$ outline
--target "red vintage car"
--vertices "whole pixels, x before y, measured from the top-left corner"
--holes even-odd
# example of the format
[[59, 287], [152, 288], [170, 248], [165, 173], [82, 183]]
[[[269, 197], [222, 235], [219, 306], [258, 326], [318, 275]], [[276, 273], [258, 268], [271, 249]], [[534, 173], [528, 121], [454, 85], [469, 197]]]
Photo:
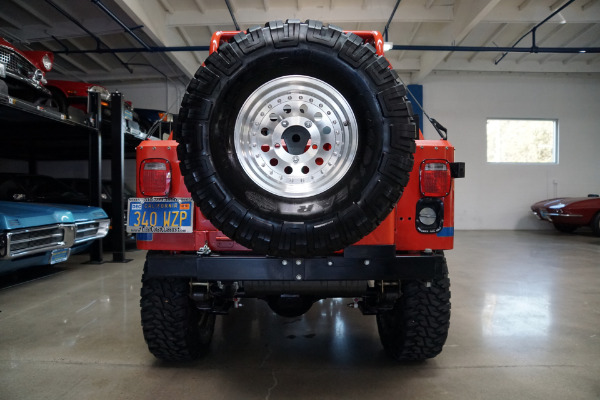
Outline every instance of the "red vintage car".
[[571, 198], [558, 198], [545, 200], [535, 203], [531, 207], [532, 211], [539, 219], [551, 222], [558, 231], [565, 232], [572, 232], [580, 227], [589, 226], [596, 235], [600, 236], [600, 198], [598, 194], [591, 194], [587, 197]]
[[[52, 92], [52, 105], [47, 106], [55, 108], [72, 120], [83, 123], [87, 112], [88, 92], [99, 92], [102, 106], [103, 130], [107, 136], [109, 134], [111, 117], [109, 103], [110, 105], [110, 92], [104, 87], [100, 85], [86, 82], [59, 80], [48, 80], [46, 87]], [[136, 145], [140, 140], [144, 140], [147, 136], [145, 127], [141, 126], [139, 119], [130, 101], [125, 101], [124, 107], [125, 127], [126, 139], [134, 140]]]
[[84, 82], [60, 80], [48, 80], [46, 86], [51, 92], [56, 106], [60, 112], [68, 116], [76, 110], [83, 113], [87, 113], [88, 92], [99, 92], [103, 106], [107, 106], [110, 99], [110, 93], [105, 87], [95, 84]]
[[84, 82], [60, 80], [48, 80], [46, 87], [52, 94], [51, 104], [46, 105], [53, 108], [66, 115], [70, 119], [79, 122], [84, 122], [87, 111], [88, 92], [96, 92], [100, 93], [103, 110], [108, 110], [110, 98], [110, 93], [105, 87], [95, 84]]
[[44, 86], [46, 82], [45, 74], [51, 70], [53, 65], [54, 57], [53, 53], [48, 51], [21, 51], [4, 39], [0, 37], [0, 92], [24, 100], [35, 103], [41, 99], [46, 99], [51, 98], [51, 94]]

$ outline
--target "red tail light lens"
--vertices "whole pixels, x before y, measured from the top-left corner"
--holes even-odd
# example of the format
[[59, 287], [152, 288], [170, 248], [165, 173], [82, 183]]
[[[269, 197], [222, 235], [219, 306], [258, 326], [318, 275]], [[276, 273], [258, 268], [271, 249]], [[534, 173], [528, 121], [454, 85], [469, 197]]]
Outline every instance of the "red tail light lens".
[[169, 194], [171, 183], [171, 166], [168, 160], [164, 159], [153, 158], [141, 161], [139, 174], [140, 190], [144, 196], [159, 197], [163, 197]]
[[420, 189], [423, 196], [430, 197], [444, 197], [450, 193], [451, 185], [451, 175], [450, 164], [445, 160], [426, 160], [421, 163], [420, 172]]

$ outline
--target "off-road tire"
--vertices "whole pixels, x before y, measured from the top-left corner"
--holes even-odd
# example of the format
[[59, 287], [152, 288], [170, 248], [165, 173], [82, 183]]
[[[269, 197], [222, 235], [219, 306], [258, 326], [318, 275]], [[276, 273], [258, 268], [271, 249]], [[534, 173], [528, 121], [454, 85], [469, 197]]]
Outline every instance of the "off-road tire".
[[[229, 237], [259, 253], [277, 256], [302, 256], [325, 255], [354, 243], [375, 229], [391, 211], [401, 195], [413, 166], [415, 130], [410, 102], [406, 101], [406, 90], [385, 58], [376, 54], [375, 49], [353, 33], [345, 33], [338, 27], [314, 21], [287, 20], [270, 22], [264, 27], [254, 27], [238, 34], [209, 56], [190, 82], [182, 102], [175, 134], [180, 167], [186, 186], [205, 217]], [[290, 139], [281, 146], [275, 133], [286, 117], [282, 111], [271, 112], [273, 132], [260, 124], [269, 125], [267, 106], [274, 110], [279, 107], [297, 119], [291, 125], [303, 139], [293, 152]], [[322, 116], [332, 126], [316, 127]], [[306, 118], [302, 114], [302, 102], [310, 108]], [[295, 165], [290, 154], [299, 155], [300, 163]], [[261, 152], [261, 141], [272, 140]], [[289, 109], [283, 106], [288, 100], [294, 103]], [[337, 120], [336, 108], [344, 118]], [[313, 156], [311, 152], [328, 156]], [[331, 117], [325, 110], [330, 107]]]
[[189, 297], [189, 279], [175, 278], [150, 278], [146, 276], [147, 262], [144, 267], [144, 274], [142, 278], [141, 301], [141, 319], [144, 337], [150, 352], [159, 359], [167, 361], [188, 361], [196, 359], [208, 352], [215, 325], [215, 315], [208, 312], [198, 310]]
[[403, 281], [401, 285], [402, 295], [396, 302], [392, 310], [382, 311], [376, 316], [380, 340], [386, 352], [393, 358], [399, 361], [416, 361], [436, 357], [441, 351], [448, 335], [450, 316], [450, 283], [445, 262], [444, 263], [444, 273], [432, 281], [429, 287], [426, 282], [413, 280]]

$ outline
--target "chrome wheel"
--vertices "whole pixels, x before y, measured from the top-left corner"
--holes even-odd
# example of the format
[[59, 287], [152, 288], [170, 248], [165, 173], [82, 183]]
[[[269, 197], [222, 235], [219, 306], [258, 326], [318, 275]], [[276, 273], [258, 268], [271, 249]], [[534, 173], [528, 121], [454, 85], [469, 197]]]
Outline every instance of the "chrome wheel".
[[358, 144], [358, 128], [354, 114], [348, 102], [334, 87], [316, 78], [298, 75], [291, 75], [274, 79], [257, 88], [243, 104], [237, 116], [234, 135], [235, 149], [239, 161], [246, 174], [261, 188], [275, 195], [296, 198], [308, 197], [322, 193], [335, 185], [346, 175], [355, 157]]

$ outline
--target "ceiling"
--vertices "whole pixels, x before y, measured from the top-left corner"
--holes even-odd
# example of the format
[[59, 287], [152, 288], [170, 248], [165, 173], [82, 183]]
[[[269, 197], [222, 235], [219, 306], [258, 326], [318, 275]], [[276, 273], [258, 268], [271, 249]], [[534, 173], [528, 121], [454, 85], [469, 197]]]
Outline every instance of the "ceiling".
[[[3, 0], [0, 15], [0, 34], [22, 49], [51, 50], [55, 52], [55, 67], [48, 77], [55, 79], [83, 80], [102, 84], [166, 79], [185, 84], [208, 55], [207, 51], [147, 52], [132, 52], [136, 48], [208, 46], [212, 32], [219, 30], [236, 30], [225, 0]], [[387, 41], [392, 42], [397, 48], [385, 54], [397, 71], [411, 83], [421, 83], [429, 74], [441, 71], [579, 73], [600, 73], [600, 0], [575, 0], [535, 30], [535, 44], [541, 52], [511, 52], [499, 61], [503, 53], [492, 48], [512, 47], [516, 41], [570, 0], [401, 0], [389, 25]], [[233, 15], [242, 30], [272, 20], [293, 18], [302, 20], [316, 19], [337, 25], [346, 30], [376, 30], [383, 31], [397, 4], [397, 0], [229, 0]], [[587, 48], [587, 53], [545, 53], [546, 48]], [[530, 49], [533, 44], [532, 35], [528, 33], [517, 47]], [[417, 46], [459, 46], [450, 48], [424, 49]], [[467, 46], [487, 51], [462, 51]], [[108, 54], [107, 49], [116, 49], [123, 52]]]

